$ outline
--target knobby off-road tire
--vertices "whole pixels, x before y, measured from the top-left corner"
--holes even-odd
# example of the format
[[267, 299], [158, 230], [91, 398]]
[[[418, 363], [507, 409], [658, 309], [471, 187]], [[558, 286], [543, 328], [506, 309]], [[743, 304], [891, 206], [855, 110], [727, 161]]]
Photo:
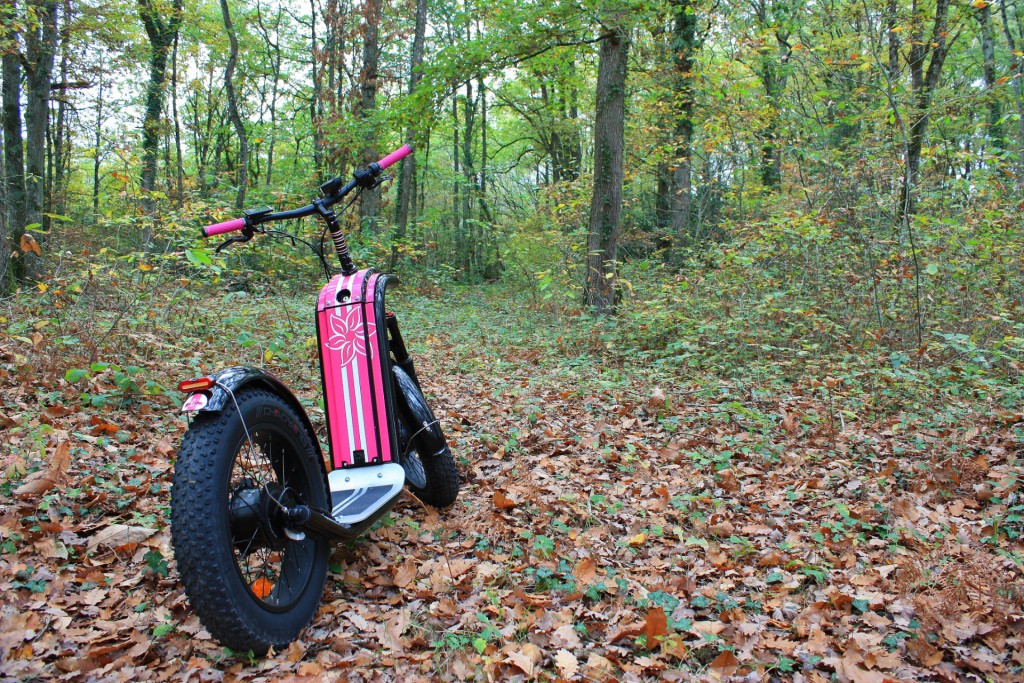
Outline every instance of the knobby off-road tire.
[[[188, 598], [204, 626], [219, 641], [232, 649], [264, 655], [270, 646], [281, 647], [291, 642], [313, 617], [320, 603], [328, 568], [330, 543], [307, 536], [300, 541], [287, 537], [276, 516], [277, 500], [287, 505], [303, 504], [329, 510], [325, 468], [302, 420], [282, 398], [264, 389], [238, 391], [235, 399], [220, 413], [198, 415], [183, 439], [174, 470], [171, 511], [172, 542], [178, 570]], [[249, 438], [238, 412], [244, 416]]]
[[400, 430], [399, 446], [402, 452], [402, 464], [406, 471], [407, 486], [423, 502], [439, 508], [446, 507], [454, 503], [459, 491], [459, 478], [455, 461], [439, 424], [417, 385], [401, 367], [393, 366]]

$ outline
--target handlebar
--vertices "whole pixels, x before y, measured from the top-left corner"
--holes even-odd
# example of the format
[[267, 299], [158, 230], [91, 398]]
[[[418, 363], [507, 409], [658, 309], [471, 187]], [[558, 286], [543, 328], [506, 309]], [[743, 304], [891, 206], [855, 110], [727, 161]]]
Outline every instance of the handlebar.
[[382, 171], [412, 153], [412, 149], [409, 145], [405, 145], [379, 160], [376, 164]]
[[203, 238], [252, 228], [262, 223], [277, 220], [284, 220], [300, 218], [312, 215], [328, 208], [342, 199], [357, 186], [373, 187], [378, 176], [386, 169], [412, 153], [412, 149], [408, 144], [403, 146], [354, 174], [355, 178], [342, 187], [339, 179], [330, 180], [320, 188], [327, 196], [311, 204], [296, 209], [273, 213], [269, 209], [246, 213], [244, 217], [205, 226], [200, 230]]
[[202, 228], [202, 237], [208, 237], [240, 230], [245, 227], [245, 218], [239, 218], [206, 226]]

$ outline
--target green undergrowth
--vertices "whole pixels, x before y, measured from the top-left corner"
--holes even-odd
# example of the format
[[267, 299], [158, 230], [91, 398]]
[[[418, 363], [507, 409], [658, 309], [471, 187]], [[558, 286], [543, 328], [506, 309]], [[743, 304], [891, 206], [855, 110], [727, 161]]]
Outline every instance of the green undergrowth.
[[411, 340], [419, 336], [442, 337], [458, 359], [453, 371], [470, 374], [485, 372], [515, 381], [533, 365], [577, 388], [611, 389], [641, 385], [683, 387], [705, 398], [728, 393], [782, 395], [796, 388], [842, 395], [848, 420], [922, 412], [953, 421], [960, 409], [989, 414], [1017, 408], [1024, 397], [1018, 362], [1024, 349], [1024, 324], [1008, 324], [1012, 332], [1000, 344], [981, 347], [966, 335], [933, 331], [923, 353], [913, 355], [878, 344], [861, 347], [834, 344], [824, 352], [819, 341], [802, 343], [791, 328], [777, 331], [782, 339], [771, 337], [772, 329], [757, 327], [756, 311], [728, 318], [724, 305], [716, 311], [706, 304], [674, 310], [670, 315], [651, 314], [658, 302], [628, 300], [618, 315], [606, 318], [537, 309], [524, 298], [510, 297], [505, 289], [491, 285], [460, 289], [444, 297], [401, 296], [401, 314]]
[[[389, 293], [388, 306], [397, 312], [413, 355], [443, 354], [445, 372], [487, 377], [498, 386], [530, 387], [539, 384], [580, 395], [601, 390], [647, 396], [659, 391], [697, 403], [720, 405], [732, 402], [746, 410], [766, 411], [763, 421], [778, 421], [777, 406], [798, 393], [829, 404], [827, 420], [870, 422], [889, 417], [916, 424], [955, 425], [974, 418], [1018, 411], [1024, 395], [1020, 374], [1024, 343], [1024, 323], [994, 310], [971, 334], [939, 326], [924, 331], [924, 343], [911, 349], [882, 335], [848, 334], [805, 288], [773, 289], [770, 280], [739, 283], [741, 267], [668, 271], [644, 262], [628, 266], [625, 273], [632, 283], [615, 316], [594, 317], [572, 302], [572, 296], [544, 298], [532, 290], [505, 283], [466, 285], [415, 273]], [[170, 405], [179, 400], [173, 387], [179, 380], [236, 363], [263, 367], [291, 382], [313, 412], [320, 410], [314, 315], [315, 297], [320, 285], [312, 274], [280, 284], [273, 278], [246, 274], [240, 255], [219, 259], [193, 253], [193, 258], [157, 260], [151, 264], [99, 255], [90, 264], [52, 278], [48, 286], [23, 290], [0, 308], [0, 340], [9, 346], [7, 368], [16, 369], [39, 357], [39, 369], [77, 387], [82, 401], [99, 407], [160, 398]]]

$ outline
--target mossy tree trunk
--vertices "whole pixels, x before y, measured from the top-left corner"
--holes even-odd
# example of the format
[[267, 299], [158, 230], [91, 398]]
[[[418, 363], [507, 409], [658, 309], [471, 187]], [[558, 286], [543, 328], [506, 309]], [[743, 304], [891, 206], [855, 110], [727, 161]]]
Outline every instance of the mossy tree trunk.
[[586, 283], [586, 301], [599, 315], [614, 312], [616, 287], [616, 263], [622, 203], [625, 103], [625, 90], [629, 41], [628, 35], [621, 28], [611, 27], [601, 41], [597, 79], [594, 151], [594, 181], [590, 213]]
[[678, 249], [689, 237], [692, 161], [692, 145], [694, 130], [693, 118], [695, 102], [693, 70], [695, 65], [695, 54], [701, 45], [697, 30], [698, 16], [692, 0], [673, 0], [673, 30], [671, 47], [673, 56], [674, 133], [673, 138], [674, 152], [671, 164], [668, 205], [670, 220], [670, 230], [673, 247], [667, 255], [667, 261], [674, 262]]
[[170, 10], [157, 0], [138, 0], [139, 13], [150, 43], [149, 70], [150, 76], [146, 92], [143, 128], [143, 164], [141, 181], [143, 206], [150, 219], [145, 225], [142, 240], [144, 249], [148, 250], [152, 242], [154, 223], [157, 219], [155, 199], [152, 194], [156, 190], [159, 144], [161, 133], [161, 119], [164, 107], [168, 58], [183, 17], [182, 0], [174, 0]]

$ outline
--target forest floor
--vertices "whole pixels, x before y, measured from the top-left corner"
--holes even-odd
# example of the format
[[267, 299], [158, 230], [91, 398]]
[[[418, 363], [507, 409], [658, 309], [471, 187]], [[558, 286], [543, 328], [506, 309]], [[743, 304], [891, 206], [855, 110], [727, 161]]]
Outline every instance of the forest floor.
[[[572, 321], [474, 297], [456, 302], [416, 297], [398, 299], [407, 340], [417, 356], [417, 368], [458, 459], [464, 489], [453, 508], [437, 512], [408, 497], [364, 538], [336, 549], [322, 607], [299, 641], [263, 659], [230, 652], [211, 639], [187, 603], [170, 549], [168, 505], [174, 454], [185, 427], [171, 389], [178, 380], [231, 363], [264, 364], [307, 398], [319, 392], [307, 302], [247, 297], [230, 320], [176, 312], [78, 315], [76, 326], [11, 304], [0, 332], [0, 678], [83, 680], [586, 680], [901, 681], [1020, 680], [1024, 673], [1024, 513], [1019, 496], [1024, 414], [978, 396], [938, 390], [916, 405], [845, 411], [853, 389], [831, 376], [781, 383], [767, 366], [744, 382], [710, 373], [664, 369], [612, 354], [600, 339], [572, 329]], [[309, 400], [315, 422], [323, 413]]]

